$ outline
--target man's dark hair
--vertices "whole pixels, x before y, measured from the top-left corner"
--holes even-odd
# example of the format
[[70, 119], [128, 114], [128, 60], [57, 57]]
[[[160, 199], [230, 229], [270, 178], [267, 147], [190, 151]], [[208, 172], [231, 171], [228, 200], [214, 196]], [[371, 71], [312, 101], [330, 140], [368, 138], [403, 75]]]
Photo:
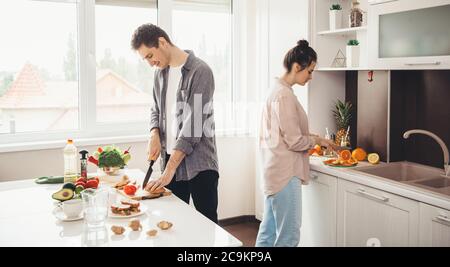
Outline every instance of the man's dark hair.
[[143, 44], [150, 48], [152, 47], [159, 48], [159, 38], [162, 37], [171, 45], [173, 45], [169, 37], [165, 31], [159, 27], [153, 24], [144, 24], [138, 27], [133, 34], [131, 43], [132, 49], [136, 50]]

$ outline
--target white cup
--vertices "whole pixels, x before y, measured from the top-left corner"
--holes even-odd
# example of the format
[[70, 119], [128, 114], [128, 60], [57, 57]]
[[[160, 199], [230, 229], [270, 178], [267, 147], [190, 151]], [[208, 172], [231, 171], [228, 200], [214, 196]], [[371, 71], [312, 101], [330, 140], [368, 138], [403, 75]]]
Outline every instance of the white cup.
[[69, 200], [62, 203], [62, 209], [65, 215], [69, 218], [71, 218], [79, 216], [83, 209], [82, 200], [80, 199], [71, 199], [73, 200]]

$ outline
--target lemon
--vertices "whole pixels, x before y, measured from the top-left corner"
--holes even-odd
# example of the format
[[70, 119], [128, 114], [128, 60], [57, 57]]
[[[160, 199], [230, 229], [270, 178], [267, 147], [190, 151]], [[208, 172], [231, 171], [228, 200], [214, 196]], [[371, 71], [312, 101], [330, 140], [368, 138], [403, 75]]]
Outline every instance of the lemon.
[[372, 153], [368, 155], [367, 159], [369, 163], [374, 164], [378, 164], [380, 160], [380, 158], [378, 154], [376, 153]]

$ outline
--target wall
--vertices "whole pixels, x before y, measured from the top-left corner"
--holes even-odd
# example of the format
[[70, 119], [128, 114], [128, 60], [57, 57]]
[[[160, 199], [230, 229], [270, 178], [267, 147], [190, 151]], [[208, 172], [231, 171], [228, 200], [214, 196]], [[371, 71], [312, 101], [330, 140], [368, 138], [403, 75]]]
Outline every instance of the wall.
[[388, 113], [389, 89], [389, 71], [375, 71], [373, 77], [373, 81], [369, 83], [368, 78], [367, 71], [358, 71], [357, 104], [357, 146], [364, 148], [369, 153], [378, 153], [382, 161], [388, 161], [388, 125], [389, 117]]
[[419, 70], [415, 71], [391, 71], [391, 122], [390, 147], [391, 161], [399, 161], [406, 160], [440, 168], [443, 168], [443, 154], [439, 145], [432, 138], [422, 135], [411, 135], [409, 139], [403, 139], [403, 133], [408, 130], [415, 129], [424, 129], [432, 132], [441, 138], [447, 146], [450, 146], [450, 108], [449, 104], [450, 96], [450, 70]]

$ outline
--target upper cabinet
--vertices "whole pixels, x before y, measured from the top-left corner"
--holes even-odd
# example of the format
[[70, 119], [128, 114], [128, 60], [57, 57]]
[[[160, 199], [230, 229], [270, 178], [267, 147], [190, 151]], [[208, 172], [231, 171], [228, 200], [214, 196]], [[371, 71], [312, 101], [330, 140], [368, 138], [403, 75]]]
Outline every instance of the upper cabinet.
[[[450, 0], [321, 0], [319, 1], [310, 1], [311, 9], [311, 35], [312, 45], [318, 54], [318, 70], [379, 70], [402, 69], [450, 69]], [[357, 45], [349, 46], [349, 40], [358, 40]], [[351, 23], [356, 16], [359, 23]], [[337, 4], [341, 10], [333, 11]], [[355, 10], [359, 10], [361, 15]]]
[[369, 21], [368, 25], [369, 41], [369, 65], [375, 68], [398, 69], [450, 69], [450, 0], [394, 0], [384, 1], [380, 0], [372, 1], [369, 0]]

